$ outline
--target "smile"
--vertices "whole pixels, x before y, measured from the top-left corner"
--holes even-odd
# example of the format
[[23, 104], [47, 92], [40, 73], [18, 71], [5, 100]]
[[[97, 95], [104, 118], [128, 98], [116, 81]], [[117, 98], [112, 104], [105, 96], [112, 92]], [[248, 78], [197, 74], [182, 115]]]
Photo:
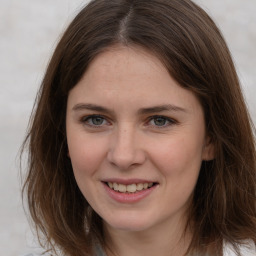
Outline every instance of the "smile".
[[139, 191], [145, 190], [152, 187], [154, 184], [153, 182], [147, 183], [139, 183], [137, 184], [135, 183], [127, 185], [113, 182], [107, 182], [108, 187], [115, 191], [117, 191], [123, 193], [135, 193]]
[[157, 182], [148, 181], [139, 179], [131, 179], [127, 180], [117, 179], [111, 179], [103, 181], [102, 182], [103, 184], [106, 192], [109, 197], [117, 202], [122, 203], [136, 203], [140, 201], [149, 196], [159, 187], [159, 183]]

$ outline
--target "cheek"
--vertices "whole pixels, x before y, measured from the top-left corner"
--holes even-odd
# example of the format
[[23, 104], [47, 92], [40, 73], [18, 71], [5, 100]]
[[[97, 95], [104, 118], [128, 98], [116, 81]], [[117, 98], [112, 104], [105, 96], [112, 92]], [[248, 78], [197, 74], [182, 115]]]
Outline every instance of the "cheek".
[[170, 142], [166, 143], [164, 147], [161, 147], [161, 150], [155, 150], [154, 158], [152, 157], [154, 164], [162, 175], [162, 182], [164, 190], [162, 201], [168, 202], [168, 205], [171, 205], [170, 209], [167, 210], [165, 204], [159, 206], [159, 211], [166, 212], [167, 214], [171, 211], [175, 211], [184, 207], [189, 207], [189, 203], [195, 187], [197, 182], [198, 177], [200, 170], [202, 160], [201, 159], [201, 148], [199, 143], [192, 141], [185, 140], [181, 138]]
[[69, 155], [71, 159], [72, 164], [75, 176], [85, 176], [94, 174], [96, 171], [98, 167], [104, 160], [104, 158], [106, 154], [106, 150], [103, 142], [96, 139], [96, 140], [91, 138], [87, 136], [82, 138], [80, 137], [73, 136], [68, 139], [68, 141]]
[[183, 176], [187, 179], [188, 176], [193, 176], [198, 175], [200, 168], [202, 160], [202, 144], [200, 140], [192, 139], [185, 137], [184, 137], [167, 140], [160, 145], [156, 151], [156, 146], [151, 150], [152, 152], [151, 156], [154, 163], [165, 176]]

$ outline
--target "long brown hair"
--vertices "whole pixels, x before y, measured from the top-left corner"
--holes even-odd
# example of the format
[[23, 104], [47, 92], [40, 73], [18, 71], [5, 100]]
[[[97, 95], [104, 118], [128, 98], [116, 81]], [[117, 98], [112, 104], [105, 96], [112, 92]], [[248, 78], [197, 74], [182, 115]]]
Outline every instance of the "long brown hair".
[[[188, 225], [196, 228], [187, 255], [203, 255], [207, 252], [211, 255], [222, 255], [223, 241], [230, 243], [236, 248], [243, 240], [250, 239], [256, 242], [256, 211], [255, 207], [256, 179], [256, 161], [254, 129], [247, 110], [239, 84], [238, 78], [227, 46], [219, 30], [209, 16], [199, 7], [190, 0], [94, 0], [82, 9], [69, 26], [58, 44], [47, 69], [38, 94], [28, 133], [24, 145], [28, 145], [28, 170], [23, 190], [40, 241], [46, 248], [57, 249], [69, 256], [81, 256], [90, 255], [93, 245], [97, 241], [104, 245], [101, 218], [94, 212], [81, 193], [74, 178], [70, 160], [67, 155], [67, 148], [65, 126], [66, 105], [69, 92], [79, 81], [94, 57], [112, 45], [116, 44], [141, 46], [158, 56], [173, 78], [183, 87], [194, 92], [203, 106], [207, 131], [215, 146], [215, 160], [203, 162], [194, 194]], [[215, 253], [211, 253], [209, 248], [213, 248]]]

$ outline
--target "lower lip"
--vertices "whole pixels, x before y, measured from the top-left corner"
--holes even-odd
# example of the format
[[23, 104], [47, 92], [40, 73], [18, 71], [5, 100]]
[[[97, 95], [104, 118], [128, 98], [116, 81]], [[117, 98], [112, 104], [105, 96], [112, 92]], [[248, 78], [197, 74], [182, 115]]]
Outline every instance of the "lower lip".
[[156, 189], [157, 185], [155, 185], [150, 188], [139, 191], [132, 193], [122, 193], [114, 190], [110, 188], [107, 184], [103, 183], [105, 189], [108, 195], [113, 199], [118, 202], [123, 203], [135, 203], [143, 199], [148, 196]]

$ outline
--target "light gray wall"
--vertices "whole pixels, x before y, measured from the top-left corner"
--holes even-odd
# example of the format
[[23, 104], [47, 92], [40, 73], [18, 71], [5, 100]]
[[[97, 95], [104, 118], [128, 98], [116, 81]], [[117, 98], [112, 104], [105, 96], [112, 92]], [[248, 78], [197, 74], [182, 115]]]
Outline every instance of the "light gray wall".
[[[29, 229], [21, 204], [17, 153], [23, 139], [35, 96], [45, 68], [60, 34], [72, 18], [86, 1], [78, 0], [0, 0], [0, 169], [1, 173], [0, 186], [0, 255], [15, 256], [34, 250], [35, 243]], [[212, 15], [224, 34], [231, 49], [254, 122], [256, 122], [256, 52], [255, 48], [256, 42], [256, 0], [195, 0]]]

